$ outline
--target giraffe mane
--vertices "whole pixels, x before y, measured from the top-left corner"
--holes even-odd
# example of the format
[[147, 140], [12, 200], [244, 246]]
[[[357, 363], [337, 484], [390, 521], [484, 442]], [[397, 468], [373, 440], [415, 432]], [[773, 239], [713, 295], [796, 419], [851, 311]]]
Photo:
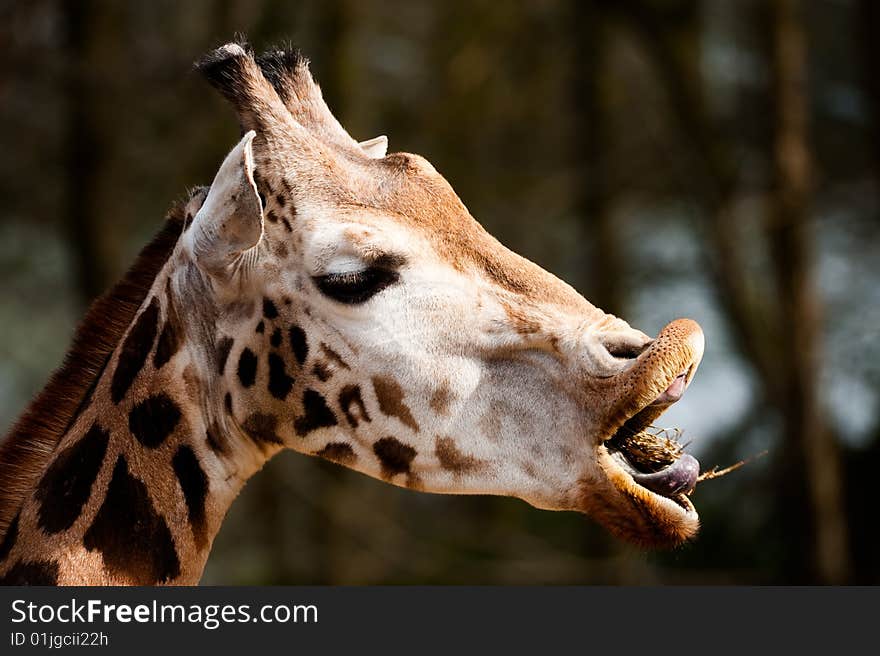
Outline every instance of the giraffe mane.
[[107, 292], [92, 303], [76, 331], [72, 343], [61, 365], [52, 375], [47, 385], [34, 399], [0, 444], [0, 537], [4, 536], [28, 491], [34, 489], [49, 457], [63, 436], [74, 423], [87, 402], [110, 357], [145, 299], [156, 277], [169, 258], [182, 232], [185, 218], [185, 200], [175, 204], [168, 212], [163, 227], [149, 244], [144, 247], [127, 273]]

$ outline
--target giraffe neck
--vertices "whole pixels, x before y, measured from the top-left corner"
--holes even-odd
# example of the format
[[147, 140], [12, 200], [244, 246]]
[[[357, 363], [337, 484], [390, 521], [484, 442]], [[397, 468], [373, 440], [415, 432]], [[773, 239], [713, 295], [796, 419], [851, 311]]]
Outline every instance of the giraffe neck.
[[145, 301], [93, 385], [88, 398], [51, 455], [36, 486], [24, 499], [0, 546], [0, 580], [11, 583], [108, 584], [197, 584], [214, 538], [229, 507], [247, 479], [259, 469], [272, 452], [242, 436], [223, 409], [225, 392], [213, 388], [210, 367], [216, 367], [215, 346], [198, 340], [189, 321], [183, 322], [181, 302], [174, 294], [171, 276], [163, 270], [156, 278]]

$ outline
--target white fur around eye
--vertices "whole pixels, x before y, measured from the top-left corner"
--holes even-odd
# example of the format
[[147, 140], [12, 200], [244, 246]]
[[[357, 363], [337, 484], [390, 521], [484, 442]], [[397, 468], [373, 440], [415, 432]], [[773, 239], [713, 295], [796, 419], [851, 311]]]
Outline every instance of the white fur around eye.
[[344, 255], [340, 254], [335, 256], [328, 261], [321, 273], [325, 275], [341, 274], [365, 271], [369, 267], [361, 258], [355, 255]]

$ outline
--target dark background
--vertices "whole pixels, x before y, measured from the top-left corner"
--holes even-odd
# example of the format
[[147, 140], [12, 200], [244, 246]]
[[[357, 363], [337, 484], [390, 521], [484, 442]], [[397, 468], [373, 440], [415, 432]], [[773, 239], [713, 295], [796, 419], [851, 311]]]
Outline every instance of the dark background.
[[190, 186], [207, 184], [239, 134], [231, 110], [191, 69], [192, 60], [241, 31], [260, 49], [288, 39], [304, 50], [335, 114], [357, 140], [387, 133], [391, 151], [420, 152], [445, 175], [474, 215], [504, 243], [572, 283], [591, 301], [651, 334], [678, 315], [696, 318], [707, 333], [707, 353], [689, 394], [664, 417], [665, 424], [682, 428], [704, 466], [725, 465], [768, 448], [771, 454], [726, 477], [701, 485], [694, 495], [704, 526], [698, 541], [668, 553], [644, 553], [616, 542], [579, 514], [541, 512], [513, 499], [432, 496], [403, 490], [292, 452], [282, 454], [249, 484], [229, 514], [205, 572], [204, 583], [488, 583], [880, 583], [876, 474], [880, 469], [878, 326], [880, 322], [880, 60], [880, 4], [869, 0], [670, 0], [462, 2], [320, 0], [92, 2], [0, 2], [0, 431], [9, 426], [59, 362], [87, 302], [113, 282], [158, 228], [166, 208]]

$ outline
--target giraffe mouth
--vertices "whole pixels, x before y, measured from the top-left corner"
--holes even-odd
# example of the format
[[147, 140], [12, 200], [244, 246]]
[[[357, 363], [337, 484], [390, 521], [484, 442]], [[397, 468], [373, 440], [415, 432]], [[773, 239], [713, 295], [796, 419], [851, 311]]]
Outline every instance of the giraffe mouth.
[[621, 536], [644, 546], [674, 546], [694, 536], [699, 526], [697, 512], [689, 497], [695, 488], [700, 472], [700, 462], [684, 450], [685, 446], [678, 441], [681, 431], [654, 427], [654, 423], [670, 406], [681, 398], [693, 372], [693, 364], [677, 375], [655, 399], [632, 414], [600, 447], [600, 458], [617, 492], [639, 508], [638, 521], [627, 530], [617, 531]]
[[580, 490], [579, 502], [584, 509], [618, 537], [644, 547], [673, 547], [694, 537], [699, 530], [699, 516], [689, 497], [699, 478], [699, 463], [678, 441], [681, 432], [654, 428], [656, 420], [674, 403], [681, 399], [694, 376], [703, 354], [704, 340], [702, 331], [697, 323], [688, 319], [677, 319], [661, 330], [651, 347], [640, 354], [634, 364], [622, 374], [618, 388], [623, 392], [595, 453], [604, 479], [588, 481]]
[[681, 434], [679, 430], [656, 428], [652, 423], [673, 403], [681, 398], [687, 386], [693, 367], [689, 367], [677, 375], [664, 391], [651, 403], [641, 409], [627, 419], [604, 444], [616, 465], [629, 475], [634, 483], [654, 494], [673, 501], [688, 513], [695, 510], [687, 496], [694, 490], [699, 475], [700, 465], [697, 459], [684, 451], [685, 446], [678, 441]]

